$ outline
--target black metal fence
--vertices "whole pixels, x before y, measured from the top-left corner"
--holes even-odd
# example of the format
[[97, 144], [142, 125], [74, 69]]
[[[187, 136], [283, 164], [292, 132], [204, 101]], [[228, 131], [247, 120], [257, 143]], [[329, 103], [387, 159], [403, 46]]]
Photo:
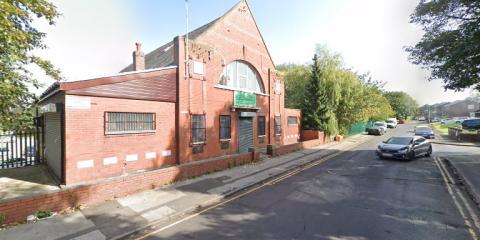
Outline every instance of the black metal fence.
[[0, 134], [0, 169], [13, 168], [28, 166], [39, 164], [43, 162], [43, 135], [41, 131], [42, 128], [38, 128], [31, 131], [12, 133], [4, 133]]

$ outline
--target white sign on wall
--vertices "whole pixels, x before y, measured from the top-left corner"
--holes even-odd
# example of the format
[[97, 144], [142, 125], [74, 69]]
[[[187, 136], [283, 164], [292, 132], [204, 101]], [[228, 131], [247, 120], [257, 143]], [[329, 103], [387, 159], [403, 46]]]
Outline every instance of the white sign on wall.
[[193, 71], [195, 74], [199, 74], [203, 75], [204, 73], [204, 64], [202, 62], [194, 61], [193, 62]]
[[274, 90], [275, 94], [280, 95], [282, 93], [282, 89], [281, 82], [280, 80], [275, 80], [274, 85]]
[[65, 101], [65, 107], [71, 109], [90, 109], [91, 105], [91, 98], [89, 97], [73, 96], [67, 95]]
[[473, 104], [469, 104], [468, 106], [467, 104], [467, 109], [469, 110], [473, 110], [474, 109], [474, 105]]

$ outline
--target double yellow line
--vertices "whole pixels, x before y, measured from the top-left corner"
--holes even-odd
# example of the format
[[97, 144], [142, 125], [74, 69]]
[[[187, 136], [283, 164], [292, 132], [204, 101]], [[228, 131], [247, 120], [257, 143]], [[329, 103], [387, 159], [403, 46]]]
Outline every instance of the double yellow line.
[[[434, 161], [440, 172], [447, 188], [449, 194], [452, 198], [457, 209], [461, 215], [468, 230], [473, 240], [478, 240], [478, 237], [474, 229], [475, 225], [478, 231], [480, 227], [478, 218], [474, 211], [470, 206], [468, 202], [461, 192], [460, 193], [457, 189], [453, 190], [450, 184], [455, 184], [455, 180], [451, 177], [446, 168], [439, 158], [435, 157]], [[473, 219], [474, 224], [471, 223], [470, 218], [466, 213], [468, 213]], [[466, 211], [462, 206], [461, 201], [466, 208]], [[459, 196], [460, 200], [456, 197]]]
[[273, 185], [297, 174], [320, 164], [328, 160], [340, 155], [349, 150], [365, 142], [360, 142], [342, 150], [339, 150], [339, 152], [326, 156], [307, 164], [300, 166], [293, 170], [274, 178], [248, 190], [232, 197], [224, 200], [218, 203], [212, 205], [200, 211], [190, 215], [186, 217], [143, 235], [134, 240], [141, 240], [170, 228], [183, 222], [187, 221], [196, 217], [206, 212], [233, 201], [242, 197], [258, 190], [265, 187]]

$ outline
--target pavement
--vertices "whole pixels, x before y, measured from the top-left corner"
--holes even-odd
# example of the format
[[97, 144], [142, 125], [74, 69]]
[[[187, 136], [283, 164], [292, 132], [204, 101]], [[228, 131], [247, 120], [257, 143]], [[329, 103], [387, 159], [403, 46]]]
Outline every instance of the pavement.
[[109, 201], [94, 206], [90, 206], [75, 212], [67, 214], [59, 214], [52, 218], [39, 221], [33, 224], [25, 224], [5, 229], [0, 231], [0, 239], [4, 240], [15, 239], [27, 240], [32, 239], [90, 239], [94, 240], [107, 239], [118, 239], [155, 225], [166, 223], [171, 220], [194, 212], [259, 183], [306, 165], [319, 159], [346, 151], [359, 144], [374, 138], [373, 136], [363, 135], [355, 135], [339, 143], [333, 143], [327, 144], [250, 164], [237, 167], [188, 180], [165, 187], [148, 191]]
[[15, 198], [31, 196], [47, 193], [60, 189], [57, 184], [50, 175], [45, 165], [38, 165], [34, 166], [30, 166], [21, 168], [5, 169], [0, 169], [0, 200], [10, 200]]
[[441, 159], [445, 161], [457, 178], [461, 180], [470, 196], [475, 203], [480, 206], [480, 143], [460, 141], [449, 139], [448, 135], [442, 135], [436, 130], [437, 139], [431, 142], [435, 144], [438, 151], [437, 154]]
[[[240, 196], [236, 195], [216, 206], [187, 217], [132, 236], [128, 239], [145, 239], [149, 240], [166, 239], [180, 240], [195, 239], [324, 239], [328, 240], [405, 239], [437, 240], [442, 239], [477, 239], [478, 233], [471, 230], [452, 196], [440, 170], [433, 158], [422, 157], [411, 161], [383, 160], [376, 157], [374, 150], [379, 143], [392, 135], [405, 135], [411, 126], [400, 125], [397, 129], [391, 130], [384, 136], [376, 136], [324, 162], [278, 180], [265, 183]], [[433, 154], [450, 152], [445, 147], [458, 147], [445, 145], [435, 146]]]

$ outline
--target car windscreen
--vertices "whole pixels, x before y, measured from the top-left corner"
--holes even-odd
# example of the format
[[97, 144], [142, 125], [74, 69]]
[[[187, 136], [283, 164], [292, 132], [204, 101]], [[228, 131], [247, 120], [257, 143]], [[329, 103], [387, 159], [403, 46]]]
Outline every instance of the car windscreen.
[[384, 124], [382, 123], [376, 123], [373, 125], [378, 126], [384, 126]]
[[409, 145], [411, 143], [412, 139], [411, 137], [393, 137], [386, 141], [387, 144], [392, 144], [405, 145]]
[[428, 132], [433, 131], [429, 128], [423, 127], [418, 128], [417, 126], [416, 131], [417, 132]]
[[388, 120], [385, 122], [390, 123], [394, 123], [394, 121], [392, 120]]

